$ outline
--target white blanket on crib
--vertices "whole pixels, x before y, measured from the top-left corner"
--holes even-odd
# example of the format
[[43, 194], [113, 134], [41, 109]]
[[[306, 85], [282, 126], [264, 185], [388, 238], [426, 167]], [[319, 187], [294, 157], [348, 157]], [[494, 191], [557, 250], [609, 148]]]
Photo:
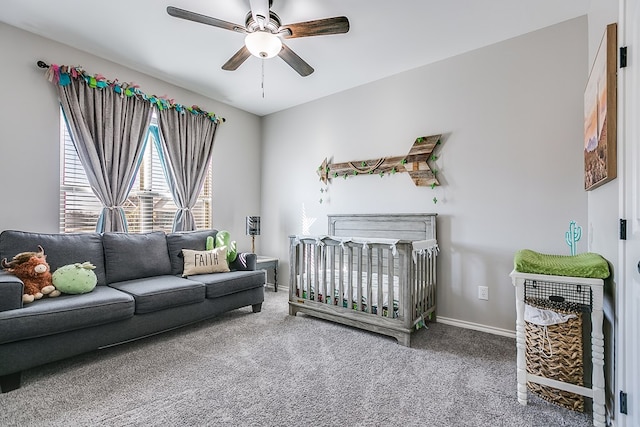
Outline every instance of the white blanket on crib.
[[388, 245], [394, 256], [397, 253], [396, 246], [400, 239], [376, 238], [346, 237], [340, 236], [320, 235], [318, 236], [295, 236], [294, 244], [298, 244], [303, 239], [311, 239], [316, 241], [316, 245], [320, 246], [324, 246], [324, 239], [330, 239], [339, 242], [341, 247], [350, 242], [361, 245], [364, 251], [368, 251], [368, 246], [372, 244], [377, 244]]
[[[302, 236], [298, 235], [294, 237], [294, 244], [298, 245], [302, 239], [307, 240], [308, 239], [315, 240], [317, 246], [325, 246], [324, 239], [330, 239], [339, 242], [341, 246], [350, 242], [361, 245], [366, 253], [370, 244], [377, 244], [388, 245], [391, 250], [393, 255], [397, 255], [396, 246], [401, 239], [379, 238], [345, 237], [339, 236], [322, 235], [314, 236]], [[426, 254], [430, 257], [440, 251], [436, 239], [426, 239], [428, 240], [412, 241], [412, 257], [415, 264], [417, 261], [417, 256]]]

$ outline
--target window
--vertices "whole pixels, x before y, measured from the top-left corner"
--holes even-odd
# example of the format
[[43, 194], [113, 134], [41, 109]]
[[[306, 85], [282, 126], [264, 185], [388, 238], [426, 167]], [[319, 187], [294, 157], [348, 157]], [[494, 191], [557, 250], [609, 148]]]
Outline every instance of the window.
[[[171, 233], [173, 220], [177, 208], [174, 202], [159, 159], [158, 145], [153, 132], [149, 132], [142, 161], [128, 198], [124, 206], [129, 232], [138, 233], [159, 230]], [[103, 206], [93, 193], [70, 137], [62, 111], [60, 115], [61, 167], [60, 206], [60, 231], [64, 233], [79, 232], [93, 232]], [[195, 206], [192, 210], [198, 229], [211, 228], [211, 203], [212, 197], [211, 164], [209, 164], [206, 178]], [[157, 127], [157, 122], [154, 114], [151, 127]]]

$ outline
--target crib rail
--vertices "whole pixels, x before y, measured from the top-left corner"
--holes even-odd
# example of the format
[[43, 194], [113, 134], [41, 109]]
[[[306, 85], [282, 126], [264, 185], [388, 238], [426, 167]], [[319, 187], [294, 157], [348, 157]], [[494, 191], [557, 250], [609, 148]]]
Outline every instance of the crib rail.
[[435, 257], [437, 246], [435, 240], [421, 242], [416, 246], [416, 242], [385, 239], [346, 238], [331, 236], [290, 236], [290, 313], [315, 309], [325, 314], [324, 318], [342, 317], [354, 321], [346, 323], [394, 336], [403, 343], [409, 341], [403, 337], [435, 310]]

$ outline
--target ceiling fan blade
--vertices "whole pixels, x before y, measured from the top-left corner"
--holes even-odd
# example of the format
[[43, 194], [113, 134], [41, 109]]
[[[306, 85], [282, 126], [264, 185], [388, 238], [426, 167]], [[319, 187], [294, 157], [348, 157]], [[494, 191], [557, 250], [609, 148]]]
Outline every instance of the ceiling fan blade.
[[250, 4], [251, 12], [253, 19], [259, 26], [261, 30], [264, 30], [269, 21], [270, 17], [269, 8], [269, 0], [250, 0]]
[[251, 54], [244, 44], [222, 67], [223, 70], [232, 71], [236, 70]]
[[313, 73], [314, 69], [287, 46], [284, 43], [281, 50], [278, 55], [290, 66], [303, 77], [305, 77]]
[[349, 31], [350, 26], [348, 18], [344, 16], [335, 17], [285, 25], [280, 27], [279, 32], [284, 32], [284, 38], [294, 38], [345, 33]]
[[171, 6], [167, 6], [167, 13], [172, 16], [175, 17], [208, 25], [242, 33], [246, 33], [246, 30], [243, 26], [200, 14], [182, 9]]

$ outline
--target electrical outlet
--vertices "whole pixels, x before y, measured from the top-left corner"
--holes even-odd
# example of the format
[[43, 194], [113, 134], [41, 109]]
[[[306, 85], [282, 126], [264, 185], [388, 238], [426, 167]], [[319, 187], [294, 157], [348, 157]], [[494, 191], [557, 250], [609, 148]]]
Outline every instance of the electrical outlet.
[[483, 300], [488, 300], [489, 298], [489, 290], [487, 286], [478, 286], [478, 299]]

